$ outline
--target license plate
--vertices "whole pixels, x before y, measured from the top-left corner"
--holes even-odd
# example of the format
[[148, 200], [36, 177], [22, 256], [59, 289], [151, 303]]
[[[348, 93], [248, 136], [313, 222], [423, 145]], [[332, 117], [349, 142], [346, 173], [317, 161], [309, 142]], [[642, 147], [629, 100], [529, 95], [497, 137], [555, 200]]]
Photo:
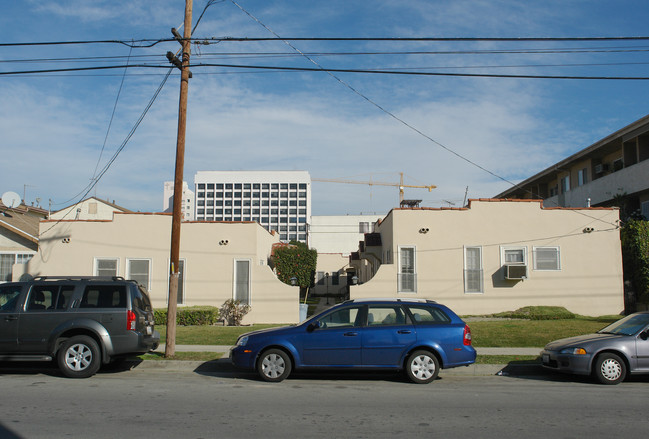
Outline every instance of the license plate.
[[542, 362], [544, 363], [548, 363], [550, 362], [550, 358], [549, 354], [544, 354], [542, 357]]
[[147, 335], [152, 335], [152, 329], [149, 325], [148, 327], [147, 325], [146, 330]]

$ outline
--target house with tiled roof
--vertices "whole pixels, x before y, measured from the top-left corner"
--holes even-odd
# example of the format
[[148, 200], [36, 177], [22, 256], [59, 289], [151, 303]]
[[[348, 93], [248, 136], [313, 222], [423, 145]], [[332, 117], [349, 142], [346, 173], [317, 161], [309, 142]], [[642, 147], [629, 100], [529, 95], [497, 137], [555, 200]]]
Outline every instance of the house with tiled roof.
[[39, 240], [38, 236], [39, 228], [39, 222], [46, 217], [48, 212], [38, 207], [22, 205], [12, 208], [5, 206], [0, 200], [0, 282], [5, 282], [13, 280], [12, 275], [12, 271], [14, 264], [22, 264], [28, 261], [38, 250]]
[[619, 226], [619, 208], [548, 208], [539, 200], [471, 199], [466, 208], [395, 208], [374, 227], [374, 233], [367, 235], [358, 252], [350, 256], [350, 263], [360, 283], [350, 287], [350, 298], [396, 297], [434, 300], [449, 306], [461, 315], [478, 315], [514, 310], [527, 306], [561, 306], [581, 315], [603, 315], [618, 314], [624, 310], [623, 281]]

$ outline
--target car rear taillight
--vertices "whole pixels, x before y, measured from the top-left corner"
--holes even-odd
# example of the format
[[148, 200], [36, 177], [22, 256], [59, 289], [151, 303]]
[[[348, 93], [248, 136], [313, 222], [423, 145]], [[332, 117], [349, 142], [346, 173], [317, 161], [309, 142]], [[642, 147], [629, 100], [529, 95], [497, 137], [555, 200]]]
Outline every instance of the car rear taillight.
[[472, 343], [472, 337], [470, 327], [467, 325], [465, 325], [463, 339], [463, 344], [467, 346], [470, 346]]
[[135, 330], [136, 328], [136, 315], [133, 311], [129, 310], [127, 310], [127, 330]]

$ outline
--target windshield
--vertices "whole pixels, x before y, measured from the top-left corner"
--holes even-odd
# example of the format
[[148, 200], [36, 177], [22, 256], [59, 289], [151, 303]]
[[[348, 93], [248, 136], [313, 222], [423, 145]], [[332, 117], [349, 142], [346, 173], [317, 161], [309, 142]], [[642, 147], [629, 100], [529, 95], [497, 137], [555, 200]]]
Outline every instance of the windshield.
[[602, 333], [626, 335], [634, 335], [649, 325], [649, 314], [634, 314], [626, 317], [602, 329], [597, 333]]

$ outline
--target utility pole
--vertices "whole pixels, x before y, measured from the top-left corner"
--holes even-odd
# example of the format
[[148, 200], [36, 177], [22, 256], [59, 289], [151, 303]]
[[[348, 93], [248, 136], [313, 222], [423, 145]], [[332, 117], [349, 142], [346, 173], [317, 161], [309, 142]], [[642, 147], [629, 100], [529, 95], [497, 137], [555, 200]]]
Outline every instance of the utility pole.
[[177, 303], [179, 280], [180, 275], [179, 270], [180, 237], [182, 216], [182, 197], [184, 162], [188, 84], [190, 76], [189, 68], [191, 31], [192, 27], [192, 0], [185, 0], [184, 36], [181, 40], [174, 28], [172, 31], [181, 44], [182, 48], [182, 60], [180, 64], [173, 54], [168, 60], [181, 69], [181, 74], [178, 125], [174, 186], [173, 209], [171, 239], [169, 290], [168, 299], [167, 328], [165, 348], [165, 357], [169, 358], [175, 356], [176, 320]]

